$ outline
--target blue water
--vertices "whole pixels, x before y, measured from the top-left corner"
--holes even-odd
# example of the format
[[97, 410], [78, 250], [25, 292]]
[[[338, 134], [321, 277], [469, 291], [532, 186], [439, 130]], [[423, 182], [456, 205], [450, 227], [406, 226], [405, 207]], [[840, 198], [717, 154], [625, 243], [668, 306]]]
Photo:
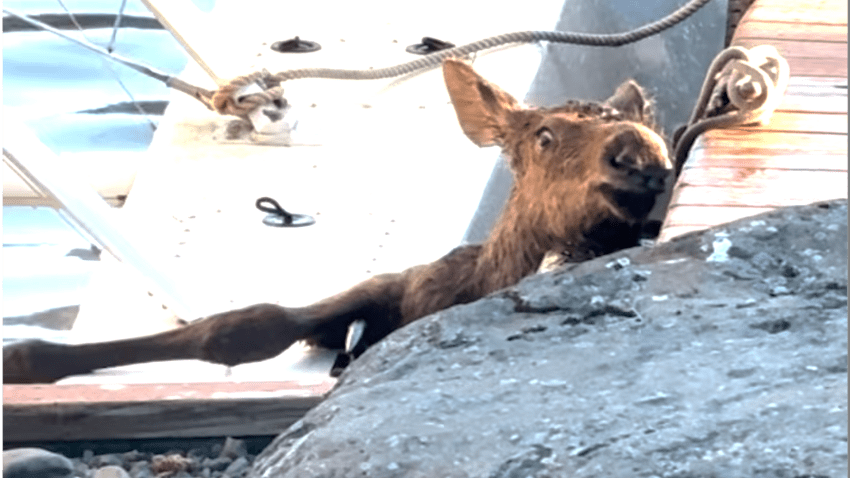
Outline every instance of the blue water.
[[[80, 112], [132, 100], [119, 83], [119, 79], [137, 101], [168, 101], [170, 94], [168, 88], [161, 83], [47, 32], [11, 32], [3, 34], [3, 113], [5, 117], [18, 119], [34, 130], [38, 137], [56, 153], [98, 151], [145, 151], [148, 147], [160, 117], [155, 114], [86, 114]], [[57, 307], [79, 304], [90, 275], [100, 263], [66, 256], [73, 248], [88, 249], [91, 243], [65, 221], [57, 211], [47, 208], [4, 206], [2, 218], [3, 255], [2, 309], [4, 317], [22, 315]], [[178, 74], [186, 65], [188, 57], [167, 30], [149, 30], [121, 28], [113, 51], [123, 56], [149, 65], [170, 74]], [[5, 0], [2, 6], [27, 14], [65, 12], [56, 0]], [[65, 5], [74, 13], [117, 13], [122, 0], [64, 0]], [[111, 28], [66, 32], [105, 47], [113, 33]], [[124, 13], [152, 16], [139, 0], [129, 0]], [[203, 12], [212, 9], [215, 0], [194, 0]]]

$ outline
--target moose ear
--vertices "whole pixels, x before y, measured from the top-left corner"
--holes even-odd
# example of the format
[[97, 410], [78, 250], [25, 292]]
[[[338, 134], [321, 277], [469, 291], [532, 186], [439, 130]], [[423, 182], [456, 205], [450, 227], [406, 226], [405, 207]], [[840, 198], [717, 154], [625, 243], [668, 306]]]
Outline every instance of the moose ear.
[[473, 70], [469, 64], [457, 59], [446, 59], [443, 64], [443, 70], [445, 82], [462, 130], [475, 144], [481, 147], [496, 145], [503, 145], [508, 129], [508, 121], [510, 113], [519, 109], [517, 101], [511, 96], [496, 86], [491, 84]]
[[639, 122], [645, 122], [651, 120], [651, 104], [641, 87], [634, 80], [627, 80], [618, 87], [613, 96], [605, 100], [604, 104], [614, 108], [623, 113], [626, 118], [632, 121]]

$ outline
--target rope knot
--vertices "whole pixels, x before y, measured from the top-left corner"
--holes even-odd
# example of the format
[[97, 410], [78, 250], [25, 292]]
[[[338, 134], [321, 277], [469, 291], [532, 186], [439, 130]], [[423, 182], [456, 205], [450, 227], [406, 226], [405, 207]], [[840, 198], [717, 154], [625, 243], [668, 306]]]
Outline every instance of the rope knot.
[[749, 123], [766, 123], [777, 104], [769, 104], [769, 100], [778, 103], [783, 91], [773, 95], [774, 90], [784, 87], [783, 73], [787, 74], [787, 63], [782, 64], [783, 60], [774, 47], [767, 45], [761, 45], [748, 50], [738, 47], [732, 48], [742, 55], [740, 59], [731, 59], [717, 75], [717, 81], [711, 102], [712, 110], [708, 115], [715, 116], [734, 108], [747, 115]]
[[[280, 85], [281, 81], [268, 71], [264, 70], [237, 77], [222, 85], [212, 95], [209, 101], [211, 109], [221, 114], [232, 115], [247, 119], [249, 112], [257, 108], [283, 99], [283, 89]], [[253, 84], [257, 86], [257, 91], [248, 91], [235, 97], [238, 92]]]
[[766, 124], [781, 101], [789, 80], [789, 72], [788, 63], [772, 45], [760, 45], [748, 50], [741, 47], [731, 47], [719, 53], [710, 66], [698, 100], [688, 123], [677, 131], [674, 136], [674, 154], [677, 175], [681, 172], [690, 149], [697, 137], [709, 129], [724, 128], [742, 125]]

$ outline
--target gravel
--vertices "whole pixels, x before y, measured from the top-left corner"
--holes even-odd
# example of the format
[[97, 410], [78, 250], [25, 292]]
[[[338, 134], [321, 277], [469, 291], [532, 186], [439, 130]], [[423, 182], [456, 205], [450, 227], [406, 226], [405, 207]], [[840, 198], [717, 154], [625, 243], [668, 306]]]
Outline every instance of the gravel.
[[[186, 441], [181, 445], [174, 441], [177, 445], [165, 450], [148, 440], [138, 449], [132, 448], [133, 442], [112, 442], [110, 448], [121, 448], [122, 443], [127, 451], [97, 454], [92, 449], [66, 444], [45, 447], [58, 450], [71, 462], [72, 472], [63, 476], [78, 478], [243, 478], [247, 476], [258, 450], [264, 446], [268, 439], [262, 440], [259, 446], [246, 440], [227, 437], [221, 441], [213, 439]], [[45, 449], [29, 447], [25, 449], [4, 449], [4, 478], [30, 478], [34, 476], [54, 476], [42, 473], [50, 470], [38, 470], [43, 466], [52, 466], [61, 455]], [[7, 456], [24, 456], [28, 461], [23, 463], [18, 459], [15, 466], [19, 469], [25, 469], [27, 473], [21, 474], [6, 465]], [[104, 447], [92, 446], [96, 449]]]

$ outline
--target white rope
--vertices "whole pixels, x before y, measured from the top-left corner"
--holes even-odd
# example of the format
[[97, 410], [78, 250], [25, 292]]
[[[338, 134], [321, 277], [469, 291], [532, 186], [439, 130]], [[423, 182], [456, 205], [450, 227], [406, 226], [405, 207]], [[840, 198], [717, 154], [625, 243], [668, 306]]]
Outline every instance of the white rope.
[[709, 68], [700, 94], [689, 121], [680, 134], [674, 138], [674, 160], [677, 175], [681, 172], [691, 147], [698, 136], [706, 131], [713, 129], [753, 124], [766, 124], [774, 111], [781, 102], [788, 84], [790, 74], [787, 62], [772, 45], [761, 45], [748, 50], [741, 47], [733, 47], [722, 51], [715, 58]]

